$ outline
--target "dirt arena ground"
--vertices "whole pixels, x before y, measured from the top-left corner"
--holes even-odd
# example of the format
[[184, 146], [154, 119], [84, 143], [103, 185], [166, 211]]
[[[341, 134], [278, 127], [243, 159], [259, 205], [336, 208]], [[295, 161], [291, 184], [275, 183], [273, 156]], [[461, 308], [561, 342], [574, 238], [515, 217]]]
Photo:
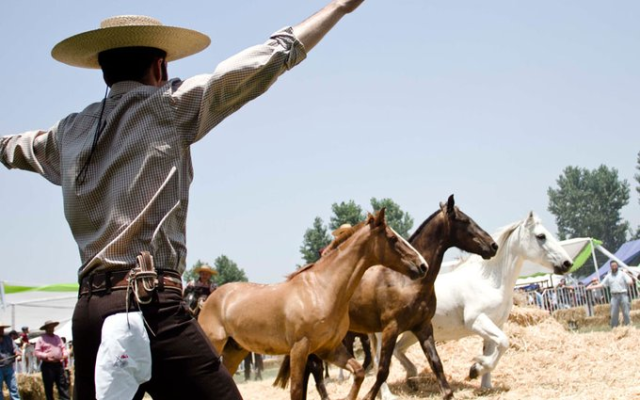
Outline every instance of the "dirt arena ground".
[[[478, 337], [465, 338], [457, 342], [438, 343], [438, 351], [443, 361], [448, 378], [457, 399], [592, 399], [596, 400], [619, 399], [640, 399], [640, 331], [634, 327], [622, 327], [594, 332], [582, 333], [570, 332], [545, 312], [536, 309], [516, 308], [504, 329], [510, 339], [510, 348], [504, 355], [493, 374], [493, 390], [480, 390], [480, 380], [467, 381], [466, 377], [473, 358], [481, 352], [482, 344]], [[401, 399], [441, 399], [437, 384], [419, 347], [415, 345], [410, 350], [410, 356], [422, 372], [415, 381], [417, 389], [412, 391], [405, 382], [404, 373], [399, 363], [393, 362], [388, 382], [393, 392]], [[245, 382], [238, 376], [240, 390], [245, 400], [289, 400], [289, 391], [271, 387], [273, 371], [266, 371], [265, 380]], [[351, 379], [339, 383], [337, 370], [333, 369], [327, 387], [332, 399], [345, 398], [351, 383]], [[360, 395], [361, 399], [376, 378], [370, 373], [366, 377]], [[312, 384], [309, 390], [308, 400], [320, 400]]]
[[[482, 343], [478, 337], [469, 337], [456, 342], [438, 343], [438, 351], [443, 361], [448, 380], [454, 390], [456, 399], [517, 400], [530, 399], [623, 400], [640, 399], [640, 331], [635, 327], [621, 327], [614, 329], [589, 327], [590, 332], [582, 333], [568, 331], [563, 325], [543, 311], [533, 308], [514, 307], [505, 329], [510, 339], [510, 345], [493, 374], [494, 389], [481, 391], [479, 380], [468, 381], [466, 377], [473, 358], [481, 353]], [[416, 344], [408, 354], [422, 372], [414, 381], [415, 391], [405, 383], [404, 373], [399, 363], [393, 362], [388, 382], [399, 400], [416, 399], [441, 399], [439, 389], [425, 358]], [[242, 371], [235, 376], [240, 390], [245, 400], [289, 400], [289, 391], [271, 387], [278, 366], [272, 361], [273, 367], [264, 371], [264, 380], [244, 382]], [[20, 374], [18, 378], [22, 400], [36, 400], [45, 399], [39, 374], [27, 375]], [[332, 399], [340, 399], [346, 397], [352, 380], [338, 381], [338, 372], [335, 368], [330, 371], [331, 378], [326, 385]], [[371, 373], [366, 376], [359, 398], [363, 397], [376, 379]], [[308, 400], [320, 400], [312, 383], [309, 392]], [[640, 309], [631, 312], [635, 322], [640, 321]]]

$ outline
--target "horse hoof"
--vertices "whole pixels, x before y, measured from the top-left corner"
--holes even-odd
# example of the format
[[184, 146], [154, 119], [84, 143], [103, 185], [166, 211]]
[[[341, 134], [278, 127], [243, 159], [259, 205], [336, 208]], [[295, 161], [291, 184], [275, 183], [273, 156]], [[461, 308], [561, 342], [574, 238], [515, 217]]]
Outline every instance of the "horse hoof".
[[419, 386], [415, 379], [410, 379], [406, 381], [409, 389], [414, 392], [418, 391], [419, 387]]
[[474, 379], [478, 378], [479, 374], [478, 369], [476, 365], [474, 365], [470, 368], [469, 375], [469, 379]]

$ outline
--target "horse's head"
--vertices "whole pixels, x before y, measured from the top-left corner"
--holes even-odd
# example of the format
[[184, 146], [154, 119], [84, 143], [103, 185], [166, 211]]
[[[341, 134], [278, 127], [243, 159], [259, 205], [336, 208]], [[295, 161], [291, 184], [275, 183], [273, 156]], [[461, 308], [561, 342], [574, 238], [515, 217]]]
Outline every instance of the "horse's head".
[[452, 194], [448, 199], [447, 204], [441, 203], [440, 207], [448, 226], [448, 232], [452, 245], [468, 252], [480, 255], [483, 259], [489, 259], [495, 255], [498, 249], [498, 246], [491, 235], [484, 230], [471, 218], [459, 209], [456, 205]]
[[557, 274], [563, 274], [568, 272], [573, 265], [573, 261], [559, 242], [542, 224], [539, 218], [531, 211], [528, 216], [521, 224], [521, 239], [522, 249], [526, 254], [528, 260], [551, 269]]
[[371, 232], [375, 239], [372, 243], [374, 247], [372, 250], [372, 255], [377, 258], [376, 262], [386, 266], [410, 277], [414, 279], [424, 276], [428, 272], [428, 267], [427, 263], [420, 253], [415, 249], [400, 235], [387, 225], [385, 217], [385, 208], [383, 208], [374, 216], [369, 214], [366, 222], [369, 226]]

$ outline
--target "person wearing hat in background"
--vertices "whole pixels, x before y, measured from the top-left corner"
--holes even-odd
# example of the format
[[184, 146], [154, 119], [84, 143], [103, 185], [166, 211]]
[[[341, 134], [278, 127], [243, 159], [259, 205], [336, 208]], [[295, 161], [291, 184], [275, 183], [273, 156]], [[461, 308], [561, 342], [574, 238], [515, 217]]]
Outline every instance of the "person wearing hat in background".
[[[141, 384], [135, 398], [140, 399], [146, 391], [155, 399], [240, 399], [239, 391], [197, 323], [187, 312], [182, 299], [181, 275], [186, 267], [186, 220], [190, 186], [193, 176], [190, 148], [224, 119], [267, 90], [283, 73], [297, 65], [343, 17], [358, 8], [365, 0], [332, 0], [322, 9], [297, 25], [277, 31], [263, 44], [249, 48], [219, 64], [214, 72], [185, 79], [169, 79], [167, 63], [202, 51], [211, 41], [206, 35], [192, 30], [164, 25], [150, 17], [122, 16], [105, 19], [100, 28], [69, 37], [53, 47], [52, 57], [71, 66], [99, 69], [109, 89], [104, 99], [62, 119], [48, 130], [37, 130], [0, 138], [0, 161], [7, 167], [37, 172], [62, 189], [65, 216], [79, 248], [82, 264], [79, 270], [80, 290], [73, 318], [73, 332], [75, 352], [75, 398], [82, 400], [96, 398], [95, 369], [105, 320], [130, 310], [140, 310], [147, 326], [152, 363], [150, 381]], [[149, 252], [153, 257], [158, 275], [155, 288], [142, 292], [142, 302], [129, 294], [128, 278], [136, 266], [142, 252]]]
[[18, 400], [20, 399], [15, 371], [13, 366], [16, 358], [20, 356], [20, 352], [18, 347], [14, 340], [3, 331], [11, 325], [7, 325], [0, 322], [0, 375], [1, 379], [0, 384], [0, 395], [2, 391], [2, 381], [7, 387], [11, 400]]
[[41, 360], [41, 366], [40, 366], [45, 393], [47, 400], [54, 400], [53, 389], [54, 382], [58, 391], [58, 399], [69, 400], [69, 389], [67, 380], [65, 376], [63, 361], [68, 355], [65, 345], [60, 337], [54, 333], [55, 327], [60, 323], [56, 321], [46, 321], [39, 329], [46, 332], [38, 338], [36, 342], [34, 353], [37, 359]]
[[198, 274], [198, 279], [189, 281], [186, 286], [183, 295], [190, 310], [195, 318], [199, 313], [200, 307], [212, 292], [217, 289], [217, 285], [212, 279], [213, 275], [217, 275], [218, 273], [214, 268], [207, 264], [203, 264], [194, 269], [194, 272]]
[[194, 269], [194, 273], [198, 274], [198, 279], [190, 281], [187, 285], [185, 289], [185, 294], [191, 291], [195, 291], [197, 295], [201, 295], [207, 297], [214, 291], [217, 289], [217, 285], [212, 279], [214, 275], [218, 275], [218, 272], [214, 268], [207, 264], [203, 264], [198, 267]]

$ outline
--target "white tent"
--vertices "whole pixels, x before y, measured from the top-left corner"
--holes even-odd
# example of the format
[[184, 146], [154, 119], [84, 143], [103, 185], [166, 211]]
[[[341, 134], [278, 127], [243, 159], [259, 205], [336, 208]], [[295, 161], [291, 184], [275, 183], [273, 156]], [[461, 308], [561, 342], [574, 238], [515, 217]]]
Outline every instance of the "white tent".
[[[30, 288], [31, 289], [14, 292], [5, 292], [5, 282], [0, 282], [0, 294], [2, 294], [0, 312], [0, 320], [11, 325], [11, 329], [20, 331], [23, 326], [28, 326], [31, 332], [37, 332], [44, 322], [48, 320], [52, 320], [60, 322], [57, 331], [68, 323], [70, 328], [70, 323], [77, 299], [77, 291], [52, 291], [51, 286]], [[71, 339], [70, 332], [67, 337]]]

